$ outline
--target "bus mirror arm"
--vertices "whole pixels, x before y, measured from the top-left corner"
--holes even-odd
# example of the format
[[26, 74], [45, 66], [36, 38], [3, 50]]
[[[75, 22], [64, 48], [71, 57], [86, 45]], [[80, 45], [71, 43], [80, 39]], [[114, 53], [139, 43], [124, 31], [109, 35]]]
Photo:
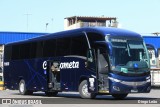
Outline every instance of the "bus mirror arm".
[[106, 63], [105, 68], [108, 67], [108, 63], [107, 65]]
[[88, 57], [85, 63], [85, 67], [87, 68], [87, 67], [90, 65], [88, 64], [93, 62], [93, 58], [91, 56], [89, 59]]
[[85, 63], [85, 66], [87, 69], [88, 65], [87, 60]]
[[149, 58], [152, 59], [152, 53], [149, 53]]
[[93, 62], [93, 58], [91, 57], [89, 58], [88, 59], [89, 62]]

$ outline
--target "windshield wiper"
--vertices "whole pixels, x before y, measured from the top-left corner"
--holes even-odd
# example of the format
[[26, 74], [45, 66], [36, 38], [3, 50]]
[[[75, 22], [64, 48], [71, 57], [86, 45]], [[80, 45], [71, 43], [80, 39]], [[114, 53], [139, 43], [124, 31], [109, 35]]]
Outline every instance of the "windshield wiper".
[[130, 57], [131, 56], [129, 46], [128, 42], [127, 41], [127, 46], [128, 56]]

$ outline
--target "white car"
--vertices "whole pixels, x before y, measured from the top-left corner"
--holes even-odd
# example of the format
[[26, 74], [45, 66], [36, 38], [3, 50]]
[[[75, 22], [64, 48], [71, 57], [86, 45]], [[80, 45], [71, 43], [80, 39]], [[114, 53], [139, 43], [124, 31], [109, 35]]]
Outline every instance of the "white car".
[[151, 82], [152, 80], [151, 85], [154, 86], [160, 86], [160, 68], [151, 68]]

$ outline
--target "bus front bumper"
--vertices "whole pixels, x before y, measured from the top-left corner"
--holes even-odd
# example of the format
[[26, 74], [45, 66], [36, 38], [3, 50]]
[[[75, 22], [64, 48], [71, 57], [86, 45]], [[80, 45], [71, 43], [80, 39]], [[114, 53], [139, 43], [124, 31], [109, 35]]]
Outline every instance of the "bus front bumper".
[[109, 86], [110, 84], [109, 92], [112, 94], [119, 93], [123, 94], [121, 93], [149, 93], [151, 89], [151, 83], [150, 79], [143, 81], [145, 80], [141, 81], [131, 81], [132, 79], [131, 77], [129, 81], [124, 81], [110, 77], [109, 78]]

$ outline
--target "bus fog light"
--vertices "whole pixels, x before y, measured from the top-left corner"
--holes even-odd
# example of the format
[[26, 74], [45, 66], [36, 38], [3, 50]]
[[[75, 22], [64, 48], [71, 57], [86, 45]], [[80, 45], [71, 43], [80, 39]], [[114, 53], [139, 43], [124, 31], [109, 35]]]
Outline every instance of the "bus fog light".
[[113, 86], [113, 89], [117, 91], [120, 91], [120, 88], [116, 86]]

